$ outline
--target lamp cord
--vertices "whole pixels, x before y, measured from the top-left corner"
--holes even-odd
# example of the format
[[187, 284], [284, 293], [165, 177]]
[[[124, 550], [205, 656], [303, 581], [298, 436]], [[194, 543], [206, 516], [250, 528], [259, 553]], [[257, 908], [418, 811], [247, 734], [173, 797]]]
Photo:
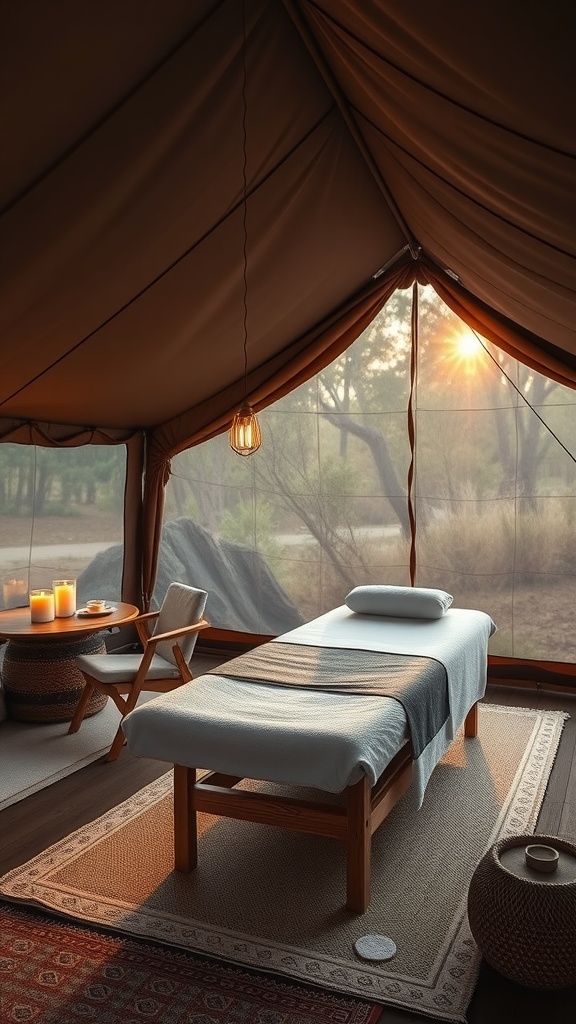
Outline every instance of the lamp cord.
[[248, 368], [247, 349], [248, 319], [247, 292], [248, 288], [247, 283], [247, 107], [246, 84], [247, 77], [246, 64], [246, 7], [245, 0], [242, 2], [242, 34], [243, 42], [242, 46], [243, 66], [242, 92], [243, 112], [242, 120], [243, 142], [243, 329], [244, 339], [243, 343], [244, 359], [244, 398], [247, 402], [247, 380]]

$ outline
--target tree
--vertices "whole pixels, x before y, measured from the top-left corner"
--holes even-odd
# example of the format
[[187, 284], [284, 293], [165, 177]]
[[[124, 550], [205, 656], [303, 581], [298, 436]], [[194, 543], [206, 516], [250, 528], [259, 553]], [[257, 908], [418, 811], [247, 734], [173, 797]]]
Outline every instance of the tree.
[[3, 513], [20, 516], [29, 515], [68, 514], [73, 506], [84, 504], [94, 504], [105, 496], [116, 503], [118, 508], [122, 508], [125, 468], [125, 451], [123, 446], [86, 446], [66, 448], [48, 448], [6, 444], [0, 447], [0, 466], [1, 472], [0, 509]]

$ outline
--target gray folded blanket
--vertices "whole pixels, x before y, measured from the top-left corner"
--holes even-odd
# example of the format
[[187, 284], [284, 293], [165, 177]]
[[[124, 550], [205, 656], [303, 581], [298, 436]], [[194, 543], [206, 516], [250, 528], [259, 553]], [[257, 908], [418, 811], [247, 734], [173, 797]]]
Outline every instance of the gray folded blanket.
[[447, 674], [444, 665], [434, 659], [418, 655], [395, 654], [346, 648], [331, 648], [270, 641], [206, 673], [270, 685], [291, 686], [323, 691], [385, 696], [398, 700], [405, 710], [410, 734], [414, 759], [418, 758], [427, 745], [443, 726], [449, 715], [449, 700]]

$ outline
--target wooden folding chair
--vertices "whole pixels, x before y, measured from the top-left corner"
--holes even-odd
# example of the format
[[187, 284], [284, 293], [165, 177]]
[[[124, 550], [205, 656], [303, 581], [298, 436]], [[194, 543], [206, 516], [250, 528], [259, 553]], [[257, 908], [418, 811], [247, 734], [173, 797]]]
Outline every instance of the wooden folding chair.
[[[84, 655], [75, 659], [75, 663], [84, 676], [85, 686], [69, 727], [68, 733], [77, 732], [86, 713], [91, 696], [95, 690], [110, 696], [121, 713], [122, 719], [134, 708], [141, 693], [147, 691], [165, 693], [193, 679], [189, 665], [199, 632], [210, 624], [203, 616], [208, 592], [173, 582], [169, 587], [160, 610], [143, 614], [134, 620], [143, 649], [142, 654], [116, 654]], [[116, 760], [125, 741], [121, 721], [105, 761]]]

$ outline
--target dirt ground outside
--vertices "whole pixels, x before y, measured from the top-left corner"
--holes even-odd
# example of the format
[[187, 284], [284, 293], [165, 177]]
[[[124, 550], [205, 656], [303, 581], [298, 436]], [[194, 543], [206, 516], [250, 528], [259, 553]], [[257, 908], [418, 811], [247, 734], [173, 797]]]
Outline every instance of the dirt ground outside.
[[[118, 543], [122, 542], [122, 516], [116, 512], [112, 513], [99, 510], [90, 506], [71, 515], [38, 517], [34, 522], [33, 537], [35, 544], [50, 545], [107, 541]], [[4, 548], [13, 546], [18, 547], [29, 544], [31, 537], [31, 522], [30, 517], [0, 516], [0, 546]]]
[[32, 549], [32, 560], [29, 583], [30, 588], [50, 586], [54, 578], [78, 578], [100, 550], [123, 541], [123, 520], [118, 513], [104, 512], [91, 508], [79, 510], [75, 515], [37, 517], [33, 525], [29, 517], [0, 516], [0, 579], [3, 585], [14, 579], [28, 581], [28, 568], [30, 553]]

